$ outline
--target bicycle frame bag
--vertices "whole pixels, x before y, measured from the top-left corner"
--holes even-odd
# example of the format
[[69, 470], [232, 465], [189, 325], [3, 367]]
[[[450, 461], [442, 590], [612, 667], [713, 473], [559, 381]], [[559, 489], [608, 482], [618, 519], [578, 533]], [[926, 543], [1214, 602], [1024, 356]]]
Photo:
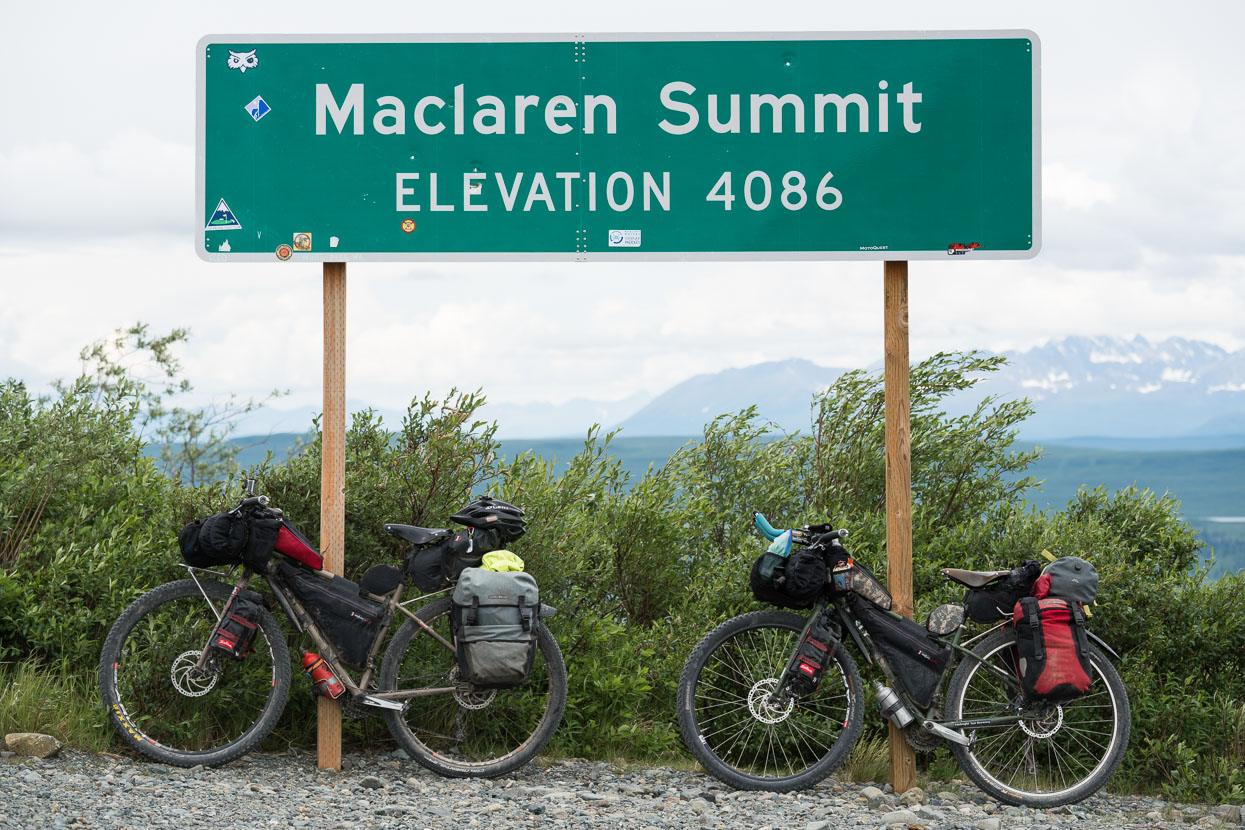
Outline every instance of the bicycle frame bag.
[[970, 619], [982, 623], [996, 622], [1007, 618], [1012, 615], [1016, 603], [1023, 597], [1029, 595], [1041, 570], [1039, 563], [1033, 560], [1029, 560], [1012, 570], [1008, 576], [1001, 581], [978, 588], [968, 590], [965, 597], [965, 609]]
[[1091, 604], [1096, 600], [1099, 580], [1097, 572], [1093, 565], [1084, 559], [1069, 556], [1059, 558], [1047, 565], [1033, 586], [1032, 595], [1040, 599], [1048, 596], [1066, 599], [1072, 602], [1087, 605]]
[[1043, 598], [1025, 597], [1016, 604], [1013, 617], [1016, 631], [1018, 658], [1018, 671], [1026, 698], [1039, 701], [1061, 702], [1076, 698], [1087, 692], [1092, 682], [1084, 617], [1079, 603], [1056, 597]]
[[818, 619], [809, 629], [800, 643], [789, 669], [789, 683], [793, 690], [802, 695], [812, 694], [820, 684], [826, 667], [832, 658], [838, 645], [837, 640], [829, 626], [825, 625], [823, 619]]
[[934, 642], [925, 627], [905, 618], [895, 618], [871, 603], [855, 601], [853, 609], [873, 641], [892, 668], [898, 681], [917, 704], [923, 708], [930, 705], [953, 649]]
[[254, 592], [245, 590], [239, 592], [224, 609], [221, 620], [213, 632], [209, 642], [210, 647], [241, 661], [252, 652], [251, 645], [258, 630], [260, 609], [264, 607], [262, 596]]
[[186, 525], [178, 536], [179, 545], [185, 562], [193, 567], [206, 568], [242, 564], [247, 545], [249, 533], [248, 522], [241, 517], [224, 511]]
[[451, 618], [457, 653], [460, 679], [484, 688], [507, 688], [523, 684], [530, 674], [536, 653], [536, 626], [539, 615], [539, 594], [534, 577], [524, 572], [497, 572], [476, 568], [464, 569], [452, 595]]
[[870, 570], [851, 557], [838, 559], [834, 564], [831, 574], [831, 579], [834, 591], [839, 594], [854, 593], [873, 603], [882, 609], [889, 610], [892, 604], [891, 596], [884, 586]]
[[313, 570], [319, 570], [323, 568], [323, 558], [303, 533], [296, 526], [282, 518], [273, 546], [273, 550]]
[[354, 668], [364, 668], [368, 653], [382, 626], [386, 608], [384, 604], [367, 599], [359, 595], [359, 585], [338, 575], [328, 579], [287, 564], [282, 564], [281, 573], [289, 587], [302, 603], [324, 636], [332, 645], [343, 662]]

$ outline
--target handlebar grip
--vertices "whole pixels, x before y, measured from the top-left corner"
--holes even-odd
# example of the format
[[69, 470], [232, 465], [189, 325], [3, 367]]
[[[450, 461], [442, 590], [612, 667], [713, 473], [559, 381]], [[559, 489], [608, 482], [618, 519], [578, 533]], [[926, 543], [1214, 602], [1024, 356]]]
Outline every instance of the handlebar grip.
[[762, 514], [758, 511], [753, 511], [753, 516], [755, 525], [761, 533], [771, 540], [776, 539], [782, 532], [772, 526]]

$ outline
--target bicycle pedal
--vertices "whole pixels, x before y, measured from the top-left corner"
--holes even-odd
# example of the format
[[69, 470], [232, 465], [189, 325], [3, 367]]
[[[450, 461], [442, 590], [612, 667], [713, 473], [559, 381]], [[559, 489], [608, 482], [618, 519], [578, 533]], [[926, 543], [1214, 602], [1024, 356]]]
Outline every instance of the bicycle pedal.
[[361, 702], [366, 705], [391, 710], [400, 711], [404, 709], [405, 705], [402, 701], [398, 701], [378, 698], [370, 695], [362, 695]]

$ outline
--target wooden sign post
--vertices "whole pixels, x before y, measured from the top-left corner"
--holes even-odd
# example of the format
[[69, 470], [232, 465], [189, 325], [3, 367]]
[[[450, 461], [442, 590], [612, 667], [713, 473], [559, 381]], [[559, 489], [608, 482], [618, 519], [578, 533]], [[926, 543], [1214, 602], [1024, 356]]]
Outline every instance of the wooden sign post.
[[[885, 362], [884, 374], [887, 584], [893, 599], [893, 610], [909, 618], [913, 615], [911, 499], [909, 347], [908, 336], [908, 261], [885, 261], [884, 266], [884, 322]], [[889, 728], [891, 783], [896, 794], [915, 787], [915, 756], [900, 730], [892, 723]]]
[[[346, 266], [344, 262], [324, 262], [323, 267], [323, 368], [322, 467], [320, 548], [324, 558], [324, 568], [340, 576], [344, 569], [344, 539], [345, 505], [344, 493], [346, 416], [345, 409]], [[318, 696], [318, 768], [341, 770], [341, 710], [338, 702], [326, 696]]]

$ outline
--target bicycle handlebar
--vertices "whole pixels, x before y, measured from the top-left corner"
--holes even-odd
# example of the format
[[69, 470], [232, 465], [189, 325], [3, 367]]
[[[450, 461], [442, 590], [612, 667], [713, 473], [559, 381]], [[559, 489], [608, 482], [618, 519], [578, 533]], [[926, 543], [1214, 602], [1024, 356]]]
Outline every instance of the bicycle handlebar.
[[[798, 542], [815, 535], [830, 534], [838, 540], [845, 539], [848, 535], [848, 531], [844, 529], [834, 530], [829, 523], [812, 525], [801, 528], [793, 528], [793, 535]], [[773, 527], [763, 514], [758, 511], [753, 511], [754, 524], [762, 534], [772, 541], [784, 532]]]
[[269, 502], [268, 496], [254, 496], [243, 499], [231, 512], [236, 514], [245, 509], [258, 506], [261, 507], [266, 507]]
[[771, 541], [777, 538], [783, 531], [774, 528], [759, 511], [753, 511], [754, 522], [759, 531]]

